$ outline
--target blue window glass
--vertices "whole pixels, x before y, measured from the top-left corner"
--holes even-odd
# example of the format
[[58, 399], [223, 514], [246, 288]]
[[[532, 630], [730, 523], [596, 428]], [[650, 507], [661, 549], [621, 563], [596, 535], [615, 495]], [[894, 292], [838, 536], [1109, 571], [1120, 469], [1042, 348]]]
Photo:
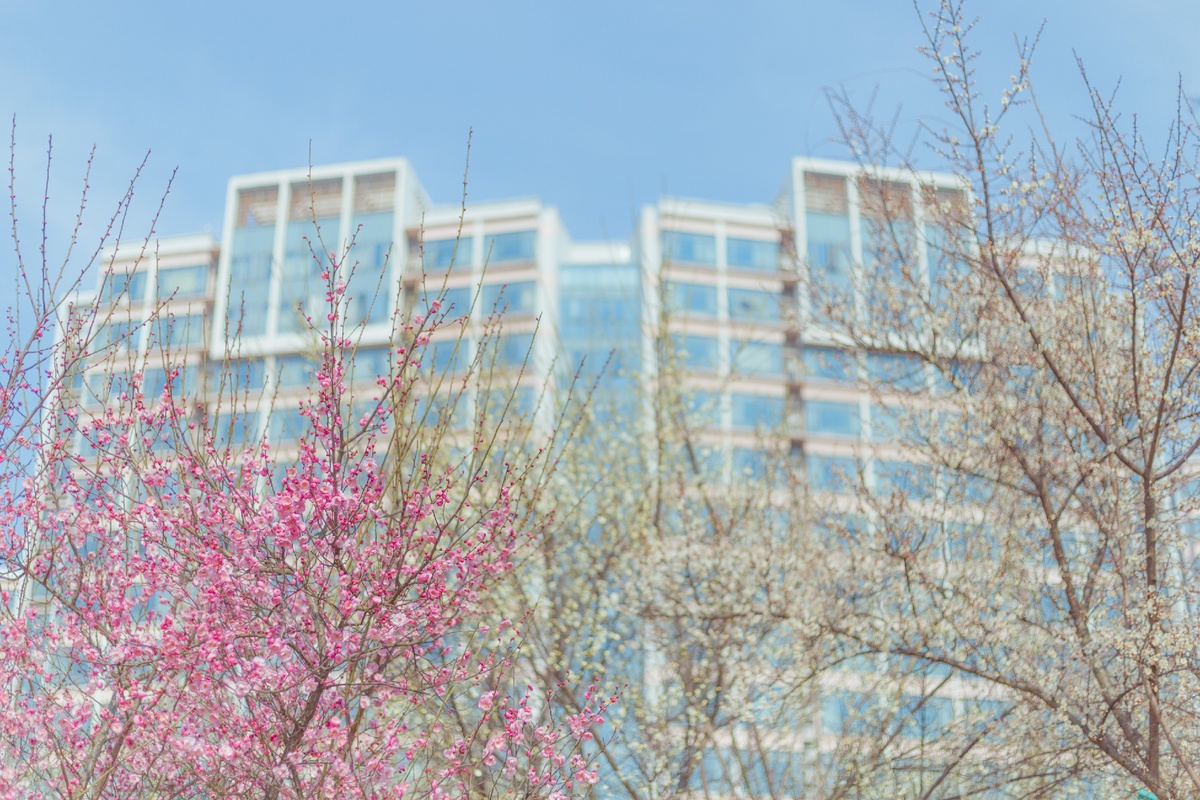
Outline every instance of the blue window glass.
[[273, 443], [283, 445], [299, 441], [307, 432], [309, 425], [309, 420], [304, 417], [298, 408], [278, 408], [272, 411], [270, 423], [270, 437]]
[[783, 422], [784, 397], [766, 395], [739, 393], [731, 394], [732, 408], [732, 426], [741, 428], [772, 429], [779, 427]]
[[263, 359], [242, 359], [230, 361], [209, 361], [207, 365], [207, 391], [216, 392], [223, 386], [225, 395], [236, 394], [243, 390], [258, 390], [264, 388], [265, 366]]
[[857, 368], [853, 355], [849, 352], [832, 348], [806, 347], [803, 352], [803, 359], [806, 376], [812, 380], [842, 383], [851, 383], [856, 380]]
[[504, 334], [498, 337], [495, 344], [497, 364], [510, 367], [520, 367], [532, 358], [531, 348], [533, 340], [533, 333], [525, 333], [523, 334]]
[[861, 431], [861, 416], [858, 404], [810, 400], [805, 402], [806, 428], [808, 434], [830, 436], [857, 437]]
[[392, 244], [394, 219], [391, 211], [357, 215], [352, 220], [351, 227], [354, 243], [347, 257], [352, 269], [347, 289], [347, 320], [353, 324], [375, 324], [388, 321], [394, 290], [383, 278]]
[[527, 261], [533, 261], [535, 256], [536, 231], [519, 231], [509, 233], [493, 234], [486, 237], [484, 248], [485, 257], [488, 264], [496, 264]]
[[265, 332], [273, 253], [274, 227], [269, 225], [235, 229], [230, 249], [231, 283], [227, 312], [230, 332], [238, 331], [247, 336], [260, 335]]
[[806, 215], [807, 233], [807, 258], [810, 274], [811, 307], [815, 320], [822, 321], [839, 318], [852, 308], [853, 280], [852, 274], [853, 262], [850, 244], [850, 219], [844, 215], [809, 211]]
[[762, 449], [735, 447], [732, 453], [732, 473], [735, 480], [748, 477], [757, 478], [765, 478], [768, 474], [768, 455]]
[[729, 288], [728, 293], [728, 309], [730, 318], [739, 321], [766, 323], [779, 321], [781, 314], [781, 297], [777, 293], [754, 289], [747, 289]]
[[453, 268], [469, 268], [473, 261], [473, 240], [470, 236], [459, 239], [455, 238], [424, 241], [422, 246], [423, 258], [423, 265], [425, 269], [447, 270]]
[[812, 491], [823, 491], [840, 492], [848, 490], [857, 482], [859, 473], [856, 461], [853, 457], [810, 454], [806, 460], [809, 486]]
[[173, 352], [182, 351], [202, 345], [204, 340], [203, 315], [194, 315], [176, 316], [164, 314], [154, 320], [152, 332], [152, 342], [158, 346]]
[[710, 235], [672, 231], [665, 231], [662, 235], [662, 247], [663, 261], [667, 263], [680, 263], [704, 265], [716, 265], [716, 241], [714, 236]]
[[145, 299], [145, 293], [148, 283], [147, 273], [143, 271], [128, 273], [115, 273], [104, 276], [101, 292], [102, 299], [106, 302], [111, 303], [120, 301], [127, 304], [140, 302]]
[[182, 267], [162, 268], [158, 270], [156, 283], [157, 295], [160, 300], [172, 299], [189, 299], [205, 296], [210, 270], [208, 264]]
[[93, 350], [98, 351], [111, 347], [122, 348], [137, 347], [140, 331], [137, 324], [132, 321], [120, 321], [106, 324], [101, 326], [93, 341]]
[[[143, 396], [147, 402], [155, 401], [161, 396], [168, 384], [169, 374], [167, 370], [159, 367], [146, 370], [143, 379]], [[199, 367], [195, 367], [190, 370], [185, 367], [180, 367], [177, 375], [169, 379], [173, 399], [178, 400], [185, 396], [191, 396], [195, 394], [196, 377], [198, 373]], [[173, 367], [171, 372], [177, 371]]]
[[688, 336], [673, 334], [671, 338], [671, 342], [685, 369], [696, 371], [716, 371], [719, 365], [718, 340], [712, 337], [694, 336]]
[[305, 356], [299, 355], [292, 355], [277, 358], [276, 366], [278, 377], [278, 386], [282, 388], [292, 388], [308, 386], [312, 380], [319, 365], [314, 361]]
[[927, 257], [932, 295], [935, 300], [943, 300], [956, 294], [968, 278], [971, 271], [969, 263], [965, 260], [966, 242], [953, 242], [944, 227], [927, 223], [926, 227], [927, 247]]
[[929, 466], [897, 461], [877, 461], [875, 467], [875, 489], [878, 494], [885, 495], [900, 493], [911, 499], [927, 499], [932, 496], [935, 486], [934, 474]]
[[770, 241], [735, 238], [731, 237], [726, 240], [727, 262], [728, 266], [756, 270], [771, 271], [778, 270], [780, 246], [778, 241]]
[[497, 417], [503, 413], [508, 420], [519, 417], [526, 417], [535, 411], [537, 404], [537, 399], [532, 388], [525, 385], [511, 388], [490, 390], [486, 398], [488, 416]]
[[716, 392], [703, 390], [696, 390], [688, 393], [684, 398], [690, 421], [694, 424], [706, 426], [714, 426], [720, 424], [720, 394]]
[[816, 212], [808, 212], [806, 216], [807, 236], [807, 258], [813, 273], [814, 282], [842, 292], [849, 292], [851, 276], [850, 221], [845, 215]]
[[907, 738], [936, 739], [941, 737], [953, 720], [953, 705], [951, 699], [938, 697], [928, 697], [921, 702], [922, 698], [918, 696], [905, 696], [904, 705], [908, 710], [906, 722], [901, 733]]
[[536, 287], [534, 282], [519, 282], [510, 284], [485, 284], [482, 288], [480, 301], [483, 312], [490, 314], [493, 310], [505, 314], [526, 314], [534, 311], [536, 295]]
[[220, 415], [212, 421], [212, 430], [215, 441], [222, 446], [228, 446], [237, 447], [246, 445], [258, 435], [258, 419], [256, 413], [231, 413], [227, 412]]
[[925, 388], [925, 379], [923, 365], [918, 357], [901, 354], [869, 353], [867, 357], [867, 373], [871, 380], [882, 384], [888, 388], [896, 390], [919, 390]]
[[469, 315], [474, 297], [474, 289], [470, 287], [453, 287], [440, 291], [431, 287], [429, 292], [415, 295], [413, 312], [428, 317], [430, 313], [430, 304], [436, 299], [441, 302], [437, 315], [438, 319], [443, 317], [447, 320], [457, 319]]
[[664, 301], [669, 312], [688, 317], [716, 317], [718, 312], [717, 287], [710, 285], [674, 282], [665, 282], [664, 287]]
[[316, 220], [316, 228], [311, 221], [295, 221], [288, 223], [283, 265], [277, 330], [282, 333], [308, 331], [313, 326], [321, 327], [329, 310], [326, 281], [321, 273], [329, 268], [329, 255], [324, 252], [324, 246], [335, 247], [339, 239], [339, 220], [335, 218], [321, 218]]
[[432, 375], [452, 374], [458, 371], [465, 362], [469, 344], [465, 340], [453, 339], [432, 341], [416, 357], [420, 360], [423, 367], [431, 371]]
[[918, 278], [915, 264], [916, 244], [913, 223], [905, 219], [878, 220], [864, 217], [862, 231], [864, 260], [868, 266], [867, 275], [874, 281], [893, 282], [911, 287]]
[[901, 407], [876, 404], [871, 407], [871, 435], [874, 440], [881, 441], [895, 441], [904, 439], [910, 432], [906, 426], [908, 413]]
[[134, 385], [130, 374], [123, 372], [110, 373], [106, 372], [94, 372], [86, 376], [86, 389], [84, 395], [85, 405], [103, 405], [114, 399], [118, 399], [124, 394], [131, 392]]
[[353, 359], [350, 365], [350, 379], [355, 382], [373, 382], [377, 377], [389, 375], [390, 369], [390, 361], [392, 351], [390, 347], [361, 347], [354, 352]]
[[731, 340], [730, 345], [730, 361], [733, 371], [742, 375], [781, 376], [783, 369], [782, 348], [781, 344], [756, 342], [743, 340]]

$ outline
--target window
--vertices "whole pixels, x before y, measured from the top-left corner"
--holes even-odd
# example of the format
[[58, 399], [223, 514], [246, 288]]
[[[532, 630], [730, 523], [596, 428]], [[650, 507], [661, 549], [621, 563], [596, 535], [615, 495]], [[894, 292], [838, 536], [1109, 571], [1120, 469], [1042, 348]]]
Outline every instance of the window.
[[925, 698], [923, 704], [919, 696], [906, 696], [903, 704], [908, 710], [908, 718], [901, 732], [906, 738], [939, 739], [953, 720], [953, 704], [949, 698], [933, 697]]
[[441, 304], [437, 314], [439, 318], [443, 316], [448, 320], [463, 317], [469, 314], [474, 296], [474, 290], [470, 287], [453, 287], [440, 292], [432, 289], [429, 293], [420, 293], [415, 297], [413, 312], [428, 317], [430, 314], [430, 304], [436, 299], [440, 300]]
[[120, 372], [112, 373], [106, 371], [92, 373], [86, 376], [84, 402], [85, 406], [106, 405], [110, 399], [119, 399], [122, 395], [130, 392], [133, 385], [132, 377], [128, 373]]
[[783, 422], [784, 398], [778, 396], [738, 393], [733, 393], [731, 397], [732, 401], [732, 426], [742, 428], [755, 428], [770, 429], [779, 427]]
[[778, 241], [767, 241], [737, 238], [729, 237], [727, 241], [726, 248], [727, 262], [728, 266], [755, 270], [774, 271], [778, 269], [780, 245]]
[[355, 325], [389, 322], [389, 312], [394, 290], [383, 277], [392, 244], [394, 219], [390, 212], [385, 211], [380, 213], [358, 214], [352, 219], [351, 230], [354, 240], [354, 247], [348, 254], [349, 263], [353, 266], [353, 272], [349, 278], [347, 320]]
[[228, 299], [227, 317], [231, 332], [240, 329], [243, 335], [250, 336], [265, 334], [273, 252], [274, 226], [258, 225], [253, 227], [239, 228], [234, 231], [230, 250], [231, 278], [231, 287]]
[[742, 340], [731, 340], [730, 345], [730, 360], [733, 371], [745, 375], [776, 376], [782, 375], [782, 345], [771, 343], [753, 342]]
[[910, 425], [905, 424], [908, 413], [902, 407], [875, 404], [871, 409], [871, 435], [874, 440], [881, 441], [894, 441], [901, 440], [914, 433]]
[[684, 403], [691, 423], [706, 426], [720, 425], [720, 397], [719, 393], [703, 390], [695, 390], [688, 393], [684, 398]]
[[813, 454], [807, 457], [807, 467], [809, 486], [812, 491], [822, 491], [839, 492], [847, 490], [855, 484], [859, 473], [855, 459], [847, 456], [834, 456]]
[[129, 273], [115, 273], [105, 276], [102, 289], [102, 298], [109, 303], [122, 302], [127, 304], [144, 301], [148, 280], [147, 272], [142, 271]]
[[481, 306], [483, 313], [490, 314], [494, 310], [503, 314], [526, 314], [532, 312], [535, 306], [536, 285], [532, 282], [521, 282], [510, 284], [487, 284], [483, 286], [481, 296]]
[[861, 431], [861, 416], [858, 404], [810, 400], [805, 402], [806, 429], [809, 434], [814, 435], [849, 437], [857, 437]]
[[519, 231], [510, 233], [492, 234], [485, 238], [484, 254], [489, 264], [496, 264], [527, 261], [534, 261], [535, 251], [536, 231]]
[[473, 239], [469, 237], [464, 237], [460, 239], [456, 238], [429, 240], [423, 241], [423, 264], [426, 269], [432, 268], [442, 270], [469, 267], [473, 261]]
[[752, 322], [777, 322], [781, 315], [780, 297], [777, 293], [754, 289], [745, 289], [729, 288], [728, 293], [728, 305], [729, 317], [734, 320]]
[[278, 384], [279, 388], [291, 388], [308, 386], [318, 366], [317, 362], [300, 355], [292, 355], [277, 358]]
[[848, 294], [851, 288], [851, 277], [850, 222], [848, 216], [809, 212], [806, 217], [807, 235], [807, 254], [815, 290], [819, 292], [835, 292], [839, 294]]
[[209, 267], [204, 265], [182, 267], [162, 268], [158, 269], [156, 286], [158, 299], [163, 300], [170, 298], [177, 299], [188, 299], [202, 297], [206, 294], [209, 271]]
[[329, 312], [328, 285], [322, 273], [329, 269], [330, 257], [323, 245], [336, 247], [340, 227], [338, 218], [317, 218], [316, 227], [311, 220], [298, 219], [288, 223], [280, 287], [279, 314], [277, 324], [279, 332], [302, 332], [322, 323]]
[[244, 446], [251, 439], [257, 436], [258, 422], [257, 414], [253, 412], [245, 413], [227, 413], [222, 413], [213, 421], [213, 435], [217, 444], [224, 446]]
[[207, 363], [207, 390], [214, 393], [224, 384], [225, 393], [262, 389], [264, 385], [265, 367], [262, 359], [244, 359], [232, 361], [212, 360]]
[[877, 494], [884, 495], [899, 493], [911, 499], [927, 499], [932, 496], [935, 486], [934, 474], [929, 466], [897, 461], [877, 461], [875, 467], [875, 486]]
[[845, 383], [856, 381], [857, 367], [853, 355], [846, 351], [829, 348], [810, 347], [803, 350], [803, 359], [806, 376], [811, 380]]
[[422, 367], [430, 370], [432, 375], [453, 374], [459, 370], [468, 352], [468, 341], [455, 339], [432, 341], [420, 351], [413, 356], [421, 362]]
[[712, 337], [694, 336], [685, 336], [676, 334], [671, 337], [672, 343], [685, 369], [696, 371], [716, 371], [718, 367], [718, 340]]
[[170, 351], [184, 351], [191, 347], [202, 345], [204, 338], [203, 315], [196, 314], [176, 317], [169, 315], [160, 316], [154, 320], [153, 335], [153, 342], [163, 349]]
[[354, 351], [353, 358], [349, 366], [349, 376], [351, 381], [358, 382], [369, 381], [373, 383], [377, 377], [390, 375], [392, 349], [388, 347], [361, 347]]
[[106, 324], [101, 326], [93, 342], [93, 350], [97, 351], [111, 347], [122, 348], [136, 347], [140, 332], [139, 327], [134, 321], [121, 321]]
[[714, 236], [710, 235], [672, 231], [665, 231], [662, 236], [662, 245], [663, 261], [667, 263], [682, 263], [712, 266], [716, 264], [716, 241]]
[[143, 395], [146, 402], [151, 404], [159, 398], [169, 383], [171, 387], [172, 397], [177, 401], [184, 396], [192, 396], [195, 392], [196, 377], [199, 366], [190, 369], [183, 367], [179, 368], [178, 374], [172, 379], [167, 370], [159, 367], [148, 369], [143, 376]]
[[533, 339], [533, 333], [523, 334], [505, 334], [497, 337], [495, 341], [496, 363], [501, 366], [514, 367], [519, 367], [525, 364], [532, 356], [531, 350]]
[[698, 317], [716, 317], [718, 312], [717, 291], [716, 286], [689, 283], [668, 282], [664, 283], [664, 298], [668, 311], [685, 316]]
[[901, 354], [869, 353], [867, 357], [867, 372], [870, 379], [894, 390], [917, 390], [925, 388], [925, 379], [923, 365], [920, 359], [914, 356]]
[[309, 420], [303, 416], [298, 408], [275, 409], [272, 413], [270, 423], [270, 438], [274, 444], [283, 445], [299, 441], [307, 431]]
[[734, 480], [741, 478], [764, 478], [768, 476], [768, 454], [761, 449], [734, 447], [732, 453], [732, 473]]

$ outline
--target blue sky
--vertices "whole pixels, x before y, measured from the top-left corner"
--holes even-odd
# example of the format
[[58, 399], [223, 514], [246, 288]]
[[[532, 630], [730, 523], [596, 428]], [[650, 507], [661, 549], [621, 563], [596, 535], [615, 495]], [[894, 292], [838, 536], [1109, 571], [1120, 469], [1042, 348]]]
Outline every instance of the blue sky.
[[[903, 0], [700, 2], [696, 0], [578, 2], [346, 2], [338, 6], [305, 2], [111, 3], [0, 0], [0, 116], [17, 118], [19, 193], [27, 222], [39, 201], [46, 135], [55, 135], [51, 239], [66, 230], [87, 150], [98, 145], [89, 215], [98, 221], [146, 151], [152, 151], [129, 230], [140, 233], [171, 168], [179, 171], [158, 230], [165, 235], [219, 229], [226, 181], [233, 174], [304, 165], [311, 144], [315, 164], [403, 154], [436, 202], [457, 201], [468, 129], [473, 128], [469, 197], [478, 200], [533, 195], [559, 207], [575, 238], [627, 237], [635, 210], [665, 193], [736, 202], [771, 202], [794, 155], [842, 157], [823, 89], [843, 85], [864, 100], [876, 86], [881, 109], [902, 105], [905, 124], [942, 124], [946, 111], [927, 78], [930, 66], [914, 51], [921, 38], [917, 12]], [[1121, 86], [1122, 105], [1156, 125], [1169, 119], [1181, 75], [1187, 92], [1200, 95], [1195, 31], [1200, 29], [1200, 7], [1185, 2], [975, 2], [982, 19], [974, 42], [984, 51], [980, 83], [1000, 91], [1013, 70], [1013, 33], [1031, 34], [1047, 19], [1033, 75], [1053, 125], [1074, 134], [1086, 105], [1073, 54], [1079, 53], [1099, 86]]]

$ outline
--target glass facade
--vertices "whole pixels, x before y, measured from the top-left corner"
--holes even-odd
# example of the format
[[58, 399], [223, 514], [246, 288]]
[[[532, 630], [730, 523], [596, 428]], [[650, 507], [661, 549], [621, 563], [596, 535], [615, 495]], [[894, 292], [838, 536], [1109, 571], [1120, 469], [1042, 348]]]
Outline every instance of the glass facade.
[[774, 377], [781, 376], [783, 371], [783, 359], [782, 346], [778, 344], [736, 339], [731, 339], [730, 344], [730, 360], [732, 372], [743, 375]]
[[717, 287], [712, 285], [676, 282], [667, 282], [663, 284], [664, 301], [667, 311], [672, 314], [683, 317], [706, 318], [716, 318], [718, 313], [718, 300]]
[[488, 264], [499, 264], [534, 261], [535, 255], [536, 231], [519, 231], [506, 233], [493, 234], [486, 237], [484, 247], [484, 256]]
[[389, 211], [357, 215], [352, 219], [351, 228], [355, 240], [347, 258], [351, 270], [347, 290], [347, 320], [353, 324], [376, 324], [388, 321], [390, 317], [390, 309], [396, 293], [387, 281], [386, 269], [394, 238], [394, 215]]
[[671, 338], [673, 348], [680, 358], [680, 362], [685, 369], [695, 371], [715, 372], [719, 366], [719, 341], [714, 337], [674, 334]]
[[[634, 264], [563, 265], [559, 273], [559, 336], [562, 344], [565, 369], [575, 371], [584, 361], [587, 374], [593, 375], [607, 363], [603, 376], [605, 384], [612, 387], [627, 387], [633, 384], [641, 367], [642, 325], [642, 285], [640, 268]], [[624, 408], [633, 401], [627, 394], [618, 404]]]
[[710, 266], [716, 265], [716, 238], [712, 235], [675, 231], [665, 231], [662, 235], [662, 247], [663, 261], [667, 263], [692, 264]]
[[774, 271], [779, 268], [780, 252], [780, 245], [778, 241], [768, 241], [730, 237], [726, 241], [726, 258], [728, 267], [764, 271]]
[[758, 323], [769, 323], [778, 322], [781, 318], [781, 298], [778, 293], [755, 289], [729, 288], [728, 293], [728, 311], [730, 319], [743, 322]]
[[774, 429], [782, 425], [784, 408], [784, 397], [733, 392], [731, 396], [732, 424], [735, 428]]
[[510, 315], [515, 314], [528, 314], [534, 311], [536, 304], [536, 284], [530, 281], [507, 284], [487, 284], [482, 287], [480, 300], [482, 312], [489, 314], [493, 312]]
[[814, 381], [836, 383], [854, 383], [857, 379], [857, 365], [853, 354], [847, 351], [823, 347], [804, 347], [803, 352], [803, 360], [806, 378]]
[[805, 405], [806, 430], [810, 435], [842, 437], [856, 437], [860, 435], [862, 426], [860, 408], [858, 404], [826, 401], [808, 400]]
[[474, 240], [468, 236], [460, 238], [426, 240], [419, 245], [421, 249], [423, 266], [426, 271], [469, 268], [473, 261]]
[[234, 229], [230, 248], [230, 266], [231, 284], [228, 298], [227, 317], [230, 331], [240, 331], [245, 336], [256, 336], [266, 333], [273, 253], [274, 225], [257, 225]]
[[210, 269], [209, 265], [196, 265], [180, 267], [160, 267], [157, 272], [156, 281], [157, 296], [160, 301], [170, 299], [186, 300], [205, 296]]
[[290, 222], [287, 227], [284, 259], [282, 265], [277, 333], [296, 333], [308, 331], [312, 326], [321, 327], [328, 310], [326, 297], [327, 281], [321, 274], [332, 267], [327, 248], [337, 255], [339, 222], [337, 218], [318, 219], [315, 228], [311, 220]]

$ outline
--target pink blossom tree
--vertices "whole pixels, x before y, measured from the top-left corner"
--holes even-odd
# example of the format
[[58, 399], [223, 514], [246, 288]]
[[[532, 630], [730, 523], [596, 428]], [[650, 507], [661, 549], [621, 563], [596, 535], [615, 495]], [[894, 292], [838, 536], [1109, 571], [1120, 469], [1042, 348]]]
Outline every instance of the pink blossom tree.
[[[471, 398], [498, 392], [480, 354], [460, 379], [436, 381], [421, 363], [432, 331], [464, 323], [435, 302], [428, 317], [397, 318], [389, 362], [378, 370], [355, 369], [356, 331], [342, 316], [355, 253], [313, 240], [314, 254], [326, 255], [326, 309], [312, 324], [312, 389], [296, 409], [302, 422], [296, 446], [234, 432], [238, 397], [247, 395], [235, 360], [207, 373], [198, 393], [183, 390], [187, 369], [155, 333], [148, 352], [123, 355], [99, 334], [107, 312], [101, 299], [69, 304], [64, 297], [80, 285], [72, 265], [28, 264], [20, 247], [15, 189], [10, 183], [22, 311], [12, 313], [0, 394], [0, 558], [4, 564], [0, 646], [0, 797], [406, 797], [569, 797], [597, 781], [590, 748], [611, 697], [586, 688], [584, 706], [560, 712], [553, 699], [558, 687], [527, 686], [513, 668], [522, 622], [499, 613], [490, 595], [538, 531], [552, 468], [542, 447], [518, 447], [506, 431], [535, 436], [502, 415], [479, 415], [459, 430]], [[95, 412], [82, 412], [74, 373], [103, 363], [107, 400]], [[142, 377], [156, 358], [169, 375], [161, 394], [144, 394]], [[117, 238], [132, 187], [104, 235]], [[174, 324], [167, 303], [148, 322], [162, 329]]]

